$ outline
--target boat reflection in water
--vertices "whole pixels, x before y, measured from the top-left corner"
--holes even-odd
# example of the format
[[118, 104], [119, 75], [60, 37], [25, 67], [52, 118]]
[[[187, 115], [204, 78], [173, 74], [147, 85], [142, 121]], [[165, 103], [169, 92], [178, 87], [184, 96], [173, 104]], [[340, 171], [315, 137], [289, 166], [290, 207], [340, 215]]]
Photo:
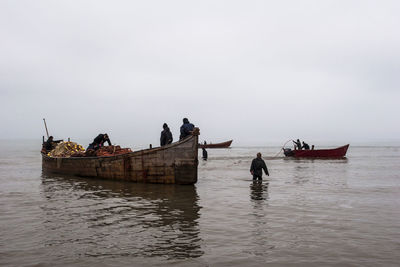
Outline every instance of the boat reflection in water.
[[194, 186], [145, 184], [71, 177], [50, 176], [42, 174], [42, 193], [46, 199], [45, 204], [41, 207], [43, 211], [43, 223], [46, 230], [45, 244], [52, 247], [52, 253], [59, 253], [61, 257], [111, 257], [115, 256], [160, 257], [171, 259], [195, 258], [205, 253], [201, 250], [198, 224], [199, 216], [198, 195]]

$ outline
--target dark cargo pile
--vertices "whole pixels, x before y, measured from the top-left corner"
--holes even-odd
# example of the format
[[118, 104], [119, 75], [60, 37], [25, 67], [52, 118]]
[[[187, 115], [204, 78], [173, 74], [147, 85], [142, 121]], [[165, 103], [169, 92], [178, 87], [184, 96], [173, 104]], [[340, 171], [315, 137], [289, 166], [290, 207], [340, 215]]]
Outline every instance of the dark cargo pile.
[[129, 153], [133, 151], [129, 148], [122, 148], [119, 146], [118, 145], [114, 146], [113, 145], [111, 146], [104, 146], [95, 151], [93, 150], [89, 150], [85, 152], [86, 156], [97, 157], [95, 156], [99, 157], [114, 156]]

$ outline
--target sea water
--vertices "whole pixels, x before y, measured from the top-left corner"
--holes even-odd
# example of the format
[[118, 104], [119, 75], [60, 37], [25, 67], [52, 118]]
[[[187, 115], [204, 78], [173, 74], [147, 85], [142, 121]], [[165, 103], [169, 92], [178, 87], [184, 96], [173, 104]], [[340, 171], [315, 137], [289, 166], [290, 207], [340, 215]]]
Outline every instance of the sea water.
[[[28, 141], [0, 141], [0, 266], [7, 266], [190, 266], [260, 266], [271, 265], [322, 266], [398, 266], [400, 261], [400, 147], [350, 146], [346, 159], [334, 160], [287, 159], [279, 155], [274, 157], [280, 147], [233, 147], [229, 149], [208, 149], [208, 161], [199, 160], [198, 182], [195, 186], [142, 184], [52, 175], [42, 175], [41, 168], [40, 143]], [[251, 162], [258, 152], [262, 152], [271, 176], [264, 176], [263, 182], [253, 182], [249, 170]]]

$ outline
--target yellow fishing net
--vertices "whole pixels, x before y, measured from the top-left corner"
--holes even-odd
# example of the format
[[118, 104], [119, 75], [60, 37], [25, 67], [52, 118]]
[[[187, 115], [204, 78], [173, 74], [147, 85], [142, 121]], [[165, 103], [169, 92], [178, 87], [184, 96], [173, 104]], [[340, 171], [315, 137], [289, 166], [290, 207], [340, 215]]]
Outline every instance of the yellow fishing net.
[[80, 153], [84, 153], [85, 151], [85, 149], [80, 145], [74, 142], [61, 142], [52, 150], [47, 154], [48, 156], [55, 157], [69, 157], [74, 154]]

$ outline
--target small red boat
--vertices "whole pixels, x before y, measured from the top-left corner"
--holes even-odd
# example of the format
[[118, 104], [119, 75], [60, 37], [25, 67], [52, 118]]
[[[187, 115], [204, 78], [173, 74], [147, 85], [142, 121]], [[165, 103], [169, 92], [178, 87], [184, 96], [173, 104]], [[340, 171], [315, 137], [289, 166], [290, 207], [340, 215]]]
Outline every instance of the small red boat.
[[197, 146], [200, 148], [228, 148], [231, 144], [233, 141], [234, 140], [230, 140], [225, 142], [220, 143], [216, 143], [212, 144], [213, 143], [207, 144], [208, 143], [200, 144]]
[[344, 158], [348, 149], [349, 145], [349, 144], [333, 149], [323, 149], [301, 150], [284, 149], [284, 153], [286, 157], [305, 158]]

